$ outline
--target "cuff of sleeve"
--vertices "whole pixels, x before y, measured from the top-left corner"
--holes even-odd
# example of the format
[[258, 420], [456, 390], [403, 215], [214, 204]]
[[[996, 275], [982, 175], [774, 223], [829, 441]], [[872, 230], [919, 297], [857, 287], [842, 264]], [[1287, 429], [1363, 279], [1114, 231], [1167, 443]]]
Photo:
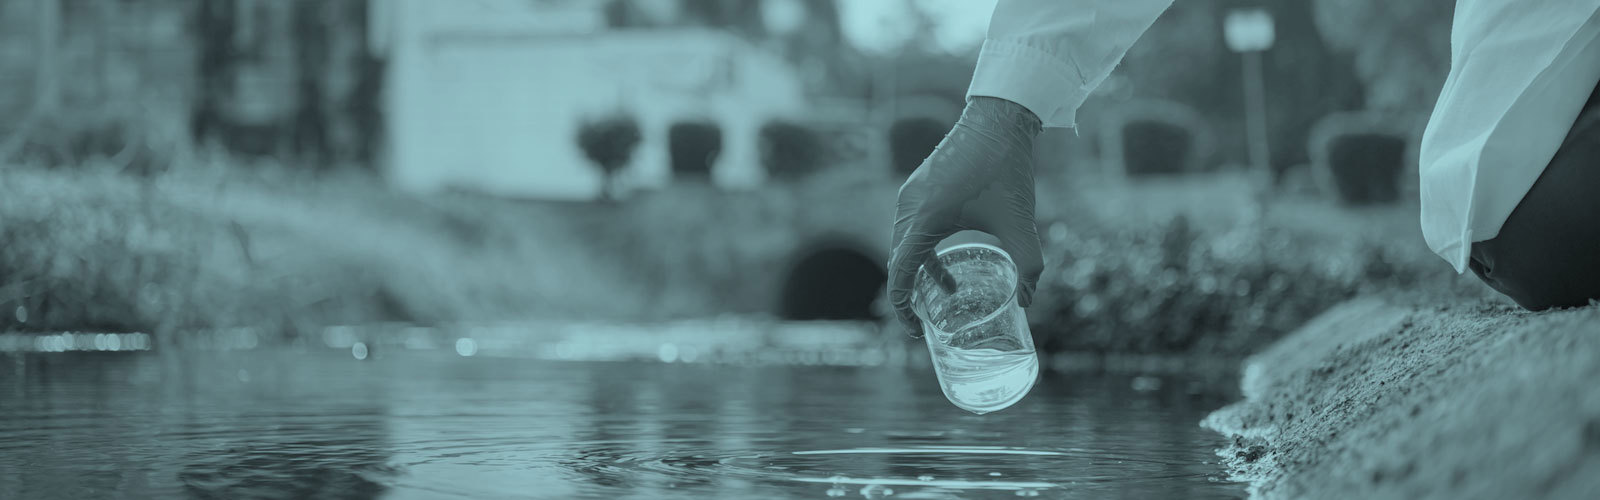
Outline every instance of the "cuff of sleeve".
[[1089, 91], [1076, 65], [1042, 49], [1017, 42], [991, 39], [984, 41], [967, 97], [983, 96], [999, 98], [1020, 104], [1039, 117], [1044, 127], [1074, 127], [1076, 110], [1086, 98]]

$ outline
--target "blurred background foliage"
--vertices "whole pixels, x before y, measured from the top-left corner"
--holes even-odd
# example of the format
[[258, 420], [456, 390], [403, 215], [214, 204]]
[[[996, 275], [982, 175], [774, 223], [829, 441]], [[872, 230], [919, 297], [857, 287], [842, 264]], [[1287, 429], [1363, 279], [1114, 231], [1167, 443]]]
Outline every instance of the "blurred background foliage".
[[[18, 0], [0, 8], [0, 190], [0, 236], [0, 328], [174, 331], [262, 324], [289, 337], [319, 325], [388, 321], [419, 323], [522, 318], [601, 318], [624, 321], [735, 314], [791, 319], [883, 320], [881, 288], [894, 191], [958, 117], [992, 2], [920, 0], [729, 0], [487, 1], [451, 7], [409, 0], [182, 1]], [[1079, 130], [1048, 130], [1038, 146], [1041, 224], [1050, 264], [1031, 315], [1042, 346], [1049, 350], [1245, 352], [1349, 295], [1419, 287], [1478, 294], [1424, 250], [1415, 224], [1414, 151], [1417, 134], [1448, 69], [1450, 1], [1176, 1], [1081, 109]], [[1223, 44], [1222, 19], [1245, 7], [1272, 13], [1278, 40], [1263, 56], [1270, 171], [1247, 171], [1242, 60]], [[509, 60], [528, 62], [502, 80], [468, 77]], [[572, 61], [606, 61], [606, 66], [562, 72]], [[441, 73], [455, 93], [428, 93]]]

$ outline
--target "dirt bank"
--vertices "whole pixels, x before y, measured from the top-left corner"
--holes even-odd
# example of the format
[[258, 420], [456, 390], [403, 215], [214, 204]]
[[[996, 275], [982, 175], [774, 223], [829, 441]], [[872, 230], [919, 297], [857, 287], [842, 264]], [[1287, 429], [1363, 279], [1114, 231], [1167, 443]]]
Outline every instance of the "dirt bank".
[[1600, 307], [1530, 313], [1496, 301], [1458, 306], [1423, 305], [1439, 299], [1382, 297], [1357, 299], [1334, 308], [1244, 363], [1242, 390], [1245, 400], [1213, 413], [1202, 425], [1234, 438], [1234, 445], [1221, 452], [1238, 479], [1252, 482], [1251, 491], [1257, 498], [1600, 498]]

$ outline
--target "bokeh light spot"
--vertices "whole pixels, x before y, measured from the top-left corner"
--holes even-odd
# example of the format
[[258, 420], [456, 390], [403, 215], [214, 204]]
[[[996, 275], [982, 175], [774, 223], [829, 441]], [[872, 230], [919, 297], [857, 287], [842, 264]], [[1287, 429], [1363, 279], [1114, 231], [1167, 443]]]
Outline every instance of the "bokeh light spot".
[[455, 349], [459, 356], [470, 357], [475, 355], [478, 351], [478, 347], [477, 343], [474, 339], [466, 337], [458, 338], [455, 344]]

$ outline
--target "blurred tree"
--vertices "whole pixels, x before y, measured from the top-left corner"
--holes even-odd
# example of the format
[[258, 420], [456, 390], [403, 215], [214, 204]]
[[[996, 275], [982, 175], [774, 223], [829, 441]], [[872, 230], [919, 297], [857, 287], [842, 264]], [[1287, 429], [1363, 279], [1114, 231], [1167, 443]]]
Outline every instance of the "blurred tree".
[[862, 91], [859, 84], [865, 80], [855, 63], [859, 58], [859, 53], [844, 42], [838, 9], [833, 0], [794, 0], [794, 4], [802, 8], [803, 23], [796, 29], [775, 38], [775, 44], [788, 60], [796, 65], [807, 89], [814, 93], [834, 95], [851, 95]]
[[603, 177], [601, 197], [606, 200], [614, 200], [616, 196], [615, 180], [618, 174], [628, 163], [641, 138], [640, 130], [636, 119], [629, 115], [619, 113], [582, 124], [579, 129], [578, 144], [588, 157], [601, 171]]
[[330, 121], [324, 101], [325, 97], [323, 77], [329, 70], [329, 33], [332, 28], [326, 8], [331, 4], [323, 0], [299, 0], [292, 5], [295, 65], [298, 93], [292, 128], [294, 149], [301, 161], [315, 167], [324, 165], [330, 158], [331, 152], [327, 125]]
[[765, 2], [752, 2], [745, 0], [681, 0], [681, 15], [683, 20], [690, 24], [719, 28], [750, 36], [763, 36], [767, 34], [761, 11]]
[[1402, 137], [1380, 133], [1353, 133], [1334, 138], [1329, 146], [1327, 162], [1340, 200], [1353, 205], [1391, 203], [1399, 200], [1401, 176], [1404, 170], [1407, 141]]
[[1128, 97], [1152, 97], [1180, 102], [1195, 107], [1219, 132], [1221, 161], [1238, 164], [1245, 163], [1241, 62], [1239, 56], [1229, 51], [1222, 41], [1222, 21], [1230, 10], [1238, 8], [1264, 8], [1273, 15], [1276, 35], [1275, 45], [1264, 54], [1269, 139], [1272, 157], [1269, 162], [1277, 172], [1307, 161], [1306, 142], [1312, 123], [1330, 112], [1360, 108], [1362, 91], [1347, 56], [1332, 51], [1313, 20], [1312, 7], [1302, 2], [1267, 2], [1260, 0], [1219, 0], [1198, 2], [1176, 2], [1128, 52], [1127, 58], [1099, 94], [1113, 99]]
[[614, 29], [621, 28], [642, 27], [666, 24], [668, 20], [650, 16], [647, 11], [640, 8], [639, 2], [627, 0], [609, 0], [602, 9], [606, 20], [607, 26]]
[[342, 10], [334, 11], [334, 19], [342, 19], [354, 26], [355, 30], [345, 29], [334, 31], [345, 36], [345, 43], [341, 44], [346, 50], [340, 62], [352, 80], [346, 91], [335, 102], [342, 104], [337, 112], [331, 113], [345, 118], [347, 142], [344, 146], [350, 159], [371, 169], [376, 169], [378, 146], [384, 133], [381, 97], [383, 91], [386, 62], [374, 50], [370, 40], [373, 27], [372, 3], [367, 1], [349, 0], [338, 3]]
[[[16, 23], [32, 28], [31, 54], [26, 51], [15, 51], [17, 55], [31, 55], [23, 64], [32, 70], [31, 92], [26, 94], [26, 98], [16, 101], [27, 109], [19, 109], [20, 121], [13, 118], [0, 129], [0, 162], [13, 160], [13, 156], [20, 154], [26, 158], [40, 153], [47, 163], [55, 163], [57, 158], [70, 157], [70, 152], [64, 150], [58, 138], [46, 137], [51, 133], [43, 131], [57, 125], [55, 121], [61, 108], [61, 58], [62, 12], [60, 0], [41, 0], [24, 6], [31, 8], [32, 23]], [[11, 58], [0, 54], [0, 62], [11, 62]], [[6, 10], [17, 9], [16, 5], [6, 4]], [[0, 14], [13, 13], [0, 10]]]
[[55, 116], [60, 106], [61, 73], [60, 68], [62, 59], [59, 50], [62, 31], [62, 6], [60, 0], [38, 0], [38, 22], [36, 36], [36, 57], [35, 113], [41, 116]]
[[1454, 0], [1413, 0], [1398, 2], [1383, 0], [1316, 0], [1311, 3], [1316, 27], [1324, 34], [1330, 46], [1353, 57], [1354, 72], [1365, 87], [1367, 110], [1427, 113], [1435, 101], [1449, 70], [1450, 50], [1449, 39], [1454, 7]]
[[201, 141], [220, 125], [222, 104], [226, 97], [234, 64], [233, 32], [236, 17], [235, 12], [236, 5], [232, 2], [197, 2], [195, 20], [197, 89], [191, 122], [191, 135]]
[[1264, 76], [1266, 80], [1268, 137], [1272, 147], [1270, 163], [1278, 181], [1285, 169], [1309, 161], [1307, 148], [1309, 131], [1317, 120], [1333, 112], [1360, 109], [1363, 103], [1364, 89], [1356, 76], [1349, 56], [1333, 50], [1313, 19], [1312, 6], [1306, 2], [1270, 2], [1265, 4], [1275, 18], [1277, 38], [1274, 48], [1265, 54]]
[[891, 127], [889, 133], [892, 167], [894, 174], [901, 176], [909, 175], [933, 152], [953, 125], [929, 118], [910, 118], [895, 122]]
[[349, 163], [372, 165], [382, 131], [380, 102], [384, 64], [368, 42], [370, 3], [366, 0], [288, 0], [280, 2], [206, 1], [191, 4], [196, 83], [189, 118], [190, 134], [198, 142], [214, 141], [235, 153], [277, 156], [291, 153], [300, 164], [314, 168]]
[[1152, 120], [1133, 120], [1122, 126], [1122, 152], [1124, 169], [1129, 176], [1163, 175], [1184, 173], [1184, 169], [1192, 167], [1190, 159], [1194, 146], [1194, 132], [1176, 123]]

